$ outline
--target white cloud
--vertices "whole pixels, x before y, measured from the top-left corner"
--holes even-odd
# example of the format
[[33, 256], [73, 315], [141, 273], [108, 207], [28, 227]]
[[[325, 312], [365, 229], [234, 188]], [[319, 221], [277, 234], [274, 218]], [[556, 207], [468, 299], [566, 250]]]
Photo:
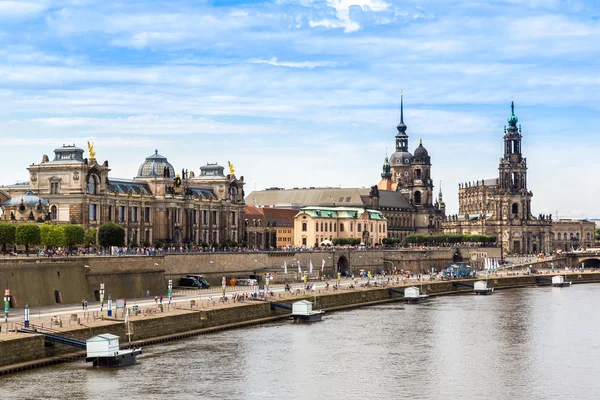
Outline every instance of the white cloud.
[[333, 67], [339, 64], [334, 62], [328, 61], [302, 61], [298, 62], [290, 61], [280, 61], [275, 57], [268, 60], [262, 59], [253, 59], [248, 61], [249, 63], [256, 64], [267, 64], [275, 66], [280, 66], [294, 68], [306, 68], [311, 69], [321, 67]]
[[311, 27], [315, 27], [322, 26], [328, 28], [338, 28], [343, 27], [346, 33], [357, 31], [361, 28], [360, 24], [352, 19], [350, 13], [351, 8], [354, 7], [360, 8], [364, 12], [381, 12], [387, 10], [390, 6], [390, 4], [382, 0], [327, 0], [327, 5], [335, 9], [337, 19], [335, 20], [330, 19], [312, 20], [309, 23]]
[[20, 18], [36, 16], [40, 14], [48, 8], [44, 2], [11, 1], [0, 1], [0, 19], [5, 19]]

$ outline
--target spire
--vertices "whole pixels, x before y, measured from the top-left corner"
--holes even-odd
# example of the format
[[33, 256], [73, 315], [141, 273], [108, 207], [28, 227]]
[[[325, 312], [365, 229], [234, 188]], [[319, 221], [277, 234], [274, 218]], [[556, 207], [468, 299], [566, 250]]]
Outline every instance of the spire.
[[515, 129], [518, 121], [518, 119], [514, 112], [514, 101], [515, 100], [511, 101], [511, 115], [508, 119], [509, 126]]
[[404, 124], [403, 117], [403, 89], [401, 92], [401, 113], [400, 122], [397, 127], [399, 134], [406, 135], [405, 133], [407, 128], [408, 127]]
[[441, 187], [442, 181], [440, 180], [439, 196], [437, 197], [439, 197], [439, 201], [442, 202], [442, 191]]

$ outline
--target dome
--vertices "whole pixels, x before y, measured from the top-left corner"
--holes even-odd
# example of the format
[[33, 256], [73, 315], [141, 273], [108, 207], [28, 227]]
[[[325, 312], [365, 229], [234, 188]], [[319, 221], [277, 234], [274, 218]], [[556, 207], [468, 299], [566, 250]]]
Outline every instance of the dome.
[[137, 178], [160, 177], [164, 177], [164, 167], [168, 168], [169, 173], [169, 177], [175, 177], [175, 171], [172, 165], [168, 162], [167, 158], [159, 154], [156, 149], [154, 154], [146, 158], [145, 162], [140, 165], [138, 172]]
[[511, 116], [507, 119], [508, 123], [512, 126], [516, 126], [518, 119], [516, 115], [514, 113], [514, 100], [511, 104]]
[[420, 157], [420, 158], [424, 157], [428, 157], [428, 153], [426, 149], [423, 146], [421, 142], [419, 146], [415, 151], [414, 156], [415, 157]]
[[413, 159], [413, 155], [409, 152], [399, 151], [395, 151], [391, 156], [389, 161], [391, 166], [394, 167], [405, 165], [409, 165], [412, 161]]
[[22, 204], [27, 207], [34, 207], [41, 204], [42, 206], [46, 207], [49, 205], [47, 201], [36, 195], [32, 191], [28, 190], [22, 195], [14, 198], [8, 199], [1, 203], [2, 206], [9, 206], [16, 207]]

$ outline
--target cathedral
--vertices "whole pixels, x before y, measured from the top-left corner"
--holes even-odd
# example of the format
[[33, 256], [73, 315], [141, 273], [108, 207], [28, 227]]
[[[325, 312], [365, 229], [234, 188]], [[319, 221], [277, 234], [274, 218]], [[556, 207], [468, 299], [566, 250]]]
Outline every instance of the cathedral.
[[[421, 140], [413, 155], [409, 150], [409, 137], [406, 132], [408, 128], [404, 122], [403, 109], [403, 94], [401, 100], [401, 111], [400, 122], [397, 127], [398, 132], [395, 137], [395, 151], [389, 159], [386, 157], [381, 176], [381, 180], [377, 186], [380, 191], [396, 191], [402, 194], [408, 203], [410, 223], [410, 233], [442, 233], [442, 222], [445, 217], [445, 204], [442, 198], [441, 188], [437, 199], [435, 198], [433, 181], [431, 175], [431, 159]], [[388, 228], [393, 238], [396, 224], [388, 222]]]
[[583, 220], [553, 220], [551, 214], [534, 216], [531, 210], [531, 201], [534, 194], [527, 188], [527, 161], [522, 152], [522, 130], [514, 111], [514, 101], [511, 105], [511, 114], [508, 119], [508, 125], [504, 129], [504, 142], [503, 157], [499, 160], [498, 177], [459, 184], [459, 214], [449, 216], [443, 225], [445, 234], [482, 234], [496, 236], [504, 254], [531, 254], [561, 250], [567, 251], [573, 248], [593, 246], [595, 223]]

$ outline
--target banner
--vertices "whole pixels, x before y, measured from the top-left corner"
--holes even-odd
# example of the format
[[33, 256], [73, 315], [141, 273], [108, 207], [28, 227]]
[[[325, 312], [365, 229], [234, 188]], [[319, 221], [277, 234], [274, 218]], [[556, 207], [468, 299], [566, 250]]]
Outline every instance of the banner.
[[313, 271], [313, 264], [311, 259], [309, 262], [309, 273], [311, 273], [312, 275]]
[[325, 264], [326, 263], [324, 259], [322, 261], [322, 274], [324, 272], [324, 268]]
[[285, 260], [284, 263], [284, 273], [287, 274], [287, 265]]
[[300, 261], [298, 261], [298, 273], [300, 274], [302, 272], [301, 268]]

